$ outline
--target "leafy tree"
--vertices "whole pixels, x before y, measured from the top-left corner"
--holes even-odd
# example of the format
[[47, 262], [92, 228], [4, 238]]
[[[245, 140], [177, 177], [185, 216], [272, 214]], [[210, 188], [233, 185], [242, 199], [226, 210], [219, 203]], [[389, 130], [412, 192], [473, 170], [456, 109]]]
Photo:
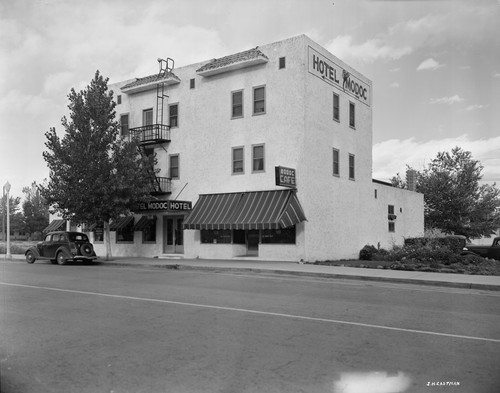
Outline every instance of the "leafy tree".
[[390, 180], [391, 183], [393, 187], [404, 189], [408, 189], [406, 180], [403, 180], [398, 172], [395, 177], [394, 175]]
[[425, 170], [417, 173], [417, 191], [424, 194], [424, 204], [425, 224], [426, 228], [437, 228], [447, 234], [465, 235], [468, 239], [492, 235], [500, 226], [500, 190], [494, 185], [480, 185], [483, 167], [478, 160], [474, 160], [471, 153], [463, 150], [459, 147], [454, 147], [451, 152], [439, 152]]
[[22, 204], [24, 225], [24, 231], [29, 234], [30, 238], [33, 233], [40, 232], [49, 224], [49, 209], [45, 200], [42, 196], [36, 182], [32, 182], [31, 186], [24, 187], [22, 191], [26, 195]]
[[[20, 197], [15, 197], [9, 194], [9, 208], [10, 228], [10, 232], [22, 230], [22, 218], [19, 211]], [[6, 240], [6, 226], [7, 220], [6, 215], [7, 211], [7, 207], [6, 203], [7, 199], [7, 195], [6, 194], [1, 197], [0, 206], [0, 214], [2, 221], [2, 240]]]
[[139, 149], [136, 141], [125, 141], [119, 135], [119, 125], [115, 120], [115, 103], [113, 99], [113, 92], [108, 90], [108, 78], [104, 79], [97, 70], [94, 78], [86, 88], [77, 93], [73, 88], [68, 96], [69, 100], [70, 119], [62, 117], [62, 124], [65, 129], [65, 136], [60, 140], [53, 127], [45, 134], [47, 139], [45, 144], [48, 150], [43, 152], [43, 156], [50, 170], [49, 180], [46, 185], [40, 187], [41, 194], [52, 208], [52, 212], [57, 212], [64, 218], [80, 224], [89, 224], [104, 222], [104, 231], [106, 247], [106, 259], [111, 258], [110, 232], [110, 221], [129, 214], [134, 204], [147, 198], [151, 189], [153, 158], [139, 155]]

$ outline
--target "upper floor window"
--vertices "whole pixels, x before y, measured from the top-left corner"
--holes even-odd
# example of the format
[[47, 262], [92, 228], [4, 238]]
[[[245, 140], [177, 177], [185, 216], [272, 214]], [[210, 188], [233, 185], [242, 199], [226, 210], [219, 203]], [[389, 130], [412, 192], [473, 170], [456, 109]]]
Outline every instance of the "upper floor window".
[[283, 69], [286, 68], [286, 58], [284, 57], [280, 57], [279, 60], [279, 69]]
[[122, 103], [122, 97], [121, 95], [117, 95], [117, 103], [118, 105]]
[[349, 154], [349, 178], [350, 180], [354, 180], [355, 178], [355, 155], [351, 154]]
[[179, 156], [180, 155], [176, 154], [174, 155], [170, 155], [169, 157], [170, 177], [172, 179], [179, 179]]
[[244, 148], [242, 147], [236, 147], [232, 148], [232, 173], [235, 174], [240, 174], [244, 173]]
[[238, 118], [243, 117], [243, 91], [242, 90], [238, 91], [232, 92], [232, 113], [231, 117], [234, 118]]
[[177, 127], [179, 126], [178, 115], [178, 103], [169, 105], [169, 123], [170, 127]]
[[150, 109], [143, 110], [143, 126], [152, 125], [153, 123], [153, 110], [152, 108]]
[[190, 89], [194, 89], [195, 87], [195, 79], [193, 78], [191, 79], [190, 80]]
[[340, 105], [339, 100], [340, 102], [339, 95], [335, 93], [333, 93], [333, 94], [333, 119], [337, 121], [340, 121]]
[[334, 176], [338, 176], [340, 175], [339, 150], [334, 148], [333, 151], [333, 174]]
[[255, 172], [264, 171], [265, 166], [264, 165], [264, 145], [253, 145], [252, 148], [252, 171]]
[[262, 87], [255, 87], [253, 90], [253, 113], [254, 115], [261, 114], [265, 114], [266, 110], [265, 103], [265, 86], [260, 86]]
[[355, 104], [352, 102], [350, 102], [349, 105], [349, 123], [350, 127], [355, 128]]
[[123, 114], [121, 115], [120, 116], [120, 133], [122, 137], [128, 137], [129, 135], [129, 114]]

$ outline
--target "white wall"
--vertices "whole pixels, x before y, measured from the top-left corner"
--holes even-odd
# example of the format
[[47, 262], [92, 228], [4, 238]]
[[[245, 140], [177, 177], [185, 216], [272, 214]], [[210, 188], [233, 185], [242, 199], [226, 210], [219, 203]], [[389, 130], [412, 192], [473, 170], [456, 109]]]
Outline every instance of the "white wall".
[[[297, 225], [297, 242], [294, 246], [260, 245], [260, 258], [290, 260], [313, 260], [355, 258], [366, 243], [389, 244], [423, 232], [423, 197], [419, 194], [372, 183], [372, 82], [305, 36], [300, 36], [259, 47], [269, 58], [268, 63], [208, 77], [198, 76], [196, 72], [205, 62], [174, 69], [174, 73], [181, 79], [181, 83], [167, 88], [168, 99], [165, 103], [164, 120], [168, 120], [168, 103], [179, 103], [179, 127], [171, 128], [171, 142], [155, 149], [161, 176], [168, 176], [168, 154], [180, 154], [180, 179], [172, 181], [172, 194], [164, 198], [197, 201], [199, 194], [275, 189], [274, 167], [278, 165], [295, 168], [297, 173], [298, 195], [308, 221]], [[369, 106], [355, 99], [309, 72], [309, 46], [370, 87]], [[184, 230], [185, 257], [218, 258], [232, 258], [240, 252], [238, 246], [200, 245], [199, 231]], [[130, 95], [122, 94], [122, 104], [116, 107], [117, 115], [130, 112], [130, 128], [142, 126], [142, 110], [156, 107], [156, 89], [144, 92]], [[266, 85], [266, 114], [252, 116], [253, 87]], [[232, 175], [231, 171], [232, 147], [245, 146], [245, 173]], [[265, 144], [265, 172], [251, 173], [253, 144]], [[243, 90], [244, 118], [231, 119], [231, 91]], [[395, 233], [388, 233], [387, 204], [394, 204], [398, 215]], [[340, 176], [332, 176], [333, 147], [340, 150]], [[333, 120], [333, 91], [340, 95], [340, 122]], [[355, 154], [356, 172], [355, 180], [348, 180], [348, 154]], [[356, 104], [356, 128], [349, 127], [349, 101]], [[286, 57], [286, 69], [278, 69], [279, 57]], [[190, 89], [189, 80], [195, 78], [195, 89]], [[162, 234], [159, 226], [157, 242], [161, 242]], [[378, 199], [374, 198], [374, 188], [378, 188]], [[121, 83], [113, 87], [118, 92]], [[151, 249], [161, 251], [161, 245]]]

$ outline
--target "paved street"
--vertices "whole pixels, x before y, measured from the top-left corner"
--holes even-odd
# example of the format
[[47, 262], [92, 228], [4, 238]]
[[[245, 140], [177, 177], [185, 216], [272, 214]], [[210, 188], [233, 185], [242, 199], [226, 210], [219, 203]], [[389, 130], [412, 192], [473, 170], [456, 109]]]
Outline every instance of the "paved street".
[[[17, 262], [0, 262], [1, 393], [25, 392], [309, 392], [500, 392], [498, 369], [500, 358], [500, 296], [498, 292], [397, 284], [258, 274], [220, 273], [102, 266], [60, 266], [38, 261], [33, 265]], [[369, 386], [369, 390], [353, 390], [355, 386]]]

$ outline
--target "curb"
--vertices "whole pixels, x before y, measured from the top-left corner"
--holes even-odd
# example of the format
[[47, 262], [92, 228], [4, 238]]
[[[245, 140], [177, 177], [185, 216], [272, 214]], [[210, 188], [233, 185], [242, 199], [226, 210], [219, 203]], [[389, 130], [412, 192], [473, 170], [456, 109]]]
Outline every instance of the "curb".
[[199, 271], [204, 271], [217, 273], [220, 272], [244, 272], [260, 274], [265, 273], [297, 276], [312, 277], [317, 277], [335, 279], [343, 279], [363, 281], [372, 281], [431, 286], [438, 286], [452, 288], [500, 291], [500, 285], [475, 283], [467, 283], [444, 281], [428, 280], [404, 278], [381, 277], [377, 276], [349, 275], [334, 273], [326, 273], [308, 272], [284, 270], [250, 268], [199, 266], [191, 266], [180, 264], [147, 264], [135, 263], [135, 264], [116, 262], [101, 262], [101, 265], [123, 267], [146, 267], [160, 269]]

